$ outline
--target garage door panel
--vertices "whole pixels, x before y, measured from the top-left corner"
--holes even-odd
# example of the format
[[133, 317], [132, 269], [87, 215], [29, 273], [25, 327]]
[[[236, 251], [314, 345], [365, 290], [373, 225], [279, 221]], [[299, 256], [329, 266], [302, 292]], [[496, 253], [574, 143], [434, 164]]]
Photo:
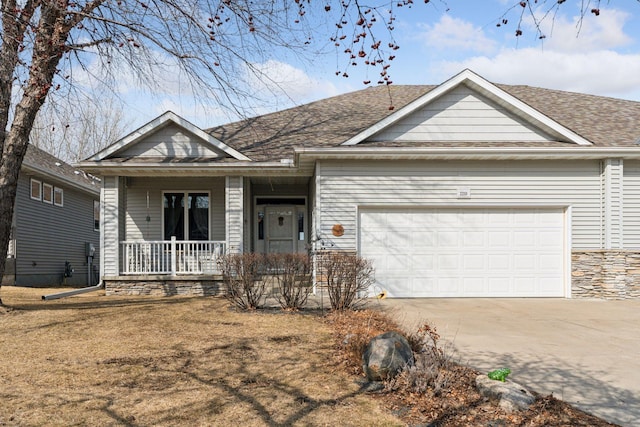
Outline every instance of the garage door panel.
[[480, 271], [486, 270], [486, 255], [482, 254], [466, 254], [461, 256], [462, 258], [462, 265], [465, 272]]
[[528, 250], [531, 249], [535, 249], [536, 245], [536, 239], [537, 233], [533, 231], [514, 231], [514, 239], [518, 248], [524, 248]]
[[548, 231], [541, 231], [539, 234], [540, 240], [539, 245], [542, 247], [555, 248], [563, 244], [563, 239], [562, 228]]
[[515, 273], [527, 271], [533, 271], [537, 269], [537, 256], [534, 254], [514, 254], [514, 266], [516, 271]]
[[437, 254], [436, 257], [436, 270], [446, 272], [452, 270], [457, 271], [459, 267], [459, 255], [455, 254]]
[[433, 254], [411, 254], [410, 257], [412, 270], [416, 272], [432, 272], [435, 267], [435, 262], [434, 258], [435, 258]]
[[411, 246], [415, 249], [424, 248], [431, 248], [435, 244], [436, 238], [434, 231], [425, 231], [415, 230], [412, 234], [411, 242]]
[[487, 256], [488, 263], [488, 267], [491, 271], [508, 270], [512, 269], [511, 255], [507, 253], [502, 254], [498, 253], [488, 253]]
[[486, 244], [485, 239], [486, 241], [486, 233], [482, 231], [462, 231], [463, 236], [462, 239], [465, 246], [470, 247], [484, 247]]
[[438, 247], [443, 248], [455, 248], [459, 246], [459, 239], [458, 241], [459, 233], [456, 231], [450, 231], [437, 231], [437, 241], [436, 243]]
[[360, 215], [360, 254], [373, 261], [376, 272], [377, 287], [388, 290], [389, 296], [404, 297], [439, 297], [476, 296], [481, 297], [564, 296], [564, 213], [563, 209], [448, 208], [444, 209], [362, 211]]
[[473, 296], [477, 296], [486, 295], [486, 289], [485, 284], [486, 282], [484, 277], [465, 277], [462, 279], [463, 285], [463, 291], [465, 295]]
[[509, 295], [511, 290], [511, 281], [510, 277], [503, 277], [489, 276], [487, 281], [488, 285], [488, 295], [502, 296]]
[[557, 281], [555, 277], [551, 276], [552, 277], [539, 277], [538, 281], [539, 285], [539, 292], [541, 296], [552, 297], [563, 297], [562, 291], [558, 289], [557, 285]]
[[539, 269], [542, 274], [551, 272], [555, 272], [563, 268], [563, 260], [561, 257], [555, 256], [551, 254], [541, 254], [539, 257]]
[[488, 233], [488, 244], [489, 248], [505, 248], [511, 246], [511, 233], [504, 231], [492, 231]]

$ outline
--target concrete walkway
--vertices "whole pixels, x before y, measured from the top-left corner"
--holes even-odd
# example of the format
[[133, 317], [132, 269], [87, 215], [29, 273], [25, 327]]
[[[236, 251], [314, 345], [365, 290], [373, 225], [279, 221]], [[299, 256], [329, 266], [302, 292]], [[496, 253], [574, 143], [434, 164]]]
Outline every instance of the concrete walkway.
[[437, 330], [460, 362], [484, 372], [507, 366], [512, 372], [510, 378], [542, 394], [550, 394], [600, 418], [625, 426], [640, 426], [640, 301], [617, 301], [554, 299], [387, 299], [372, 303], [387, 311], [410, 331], [415, 331], [419, 325], [427, 321], [436, 326]]

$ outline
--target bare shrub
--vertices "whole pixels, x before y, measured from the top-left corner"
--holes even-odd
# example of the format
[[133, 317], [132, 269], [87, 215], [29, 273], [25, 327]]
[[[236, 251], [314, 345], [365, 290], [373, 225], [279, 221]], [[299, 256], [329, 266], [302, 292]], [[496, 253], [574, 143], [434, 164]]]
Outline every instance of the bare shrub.
[[305, 305], [312, 285], [311, 266], [309, 256], [305, 254], [289, 253], [271, 254], [268, 257], [269, 271], [274, 277], [279, 291], [274, 295], [283, 310], [299, 310]]
[[326, 316], [327, 323], [331, 325], [335, 332], [337, 347], [340, 361], [348, 371], [356, 375], [363, 375], [362, 355], [372, 338], [385, 332], [392, 331], [402, 332], [401, 328], [385, 313], [364, 309], [366, 310], [355, 310], [333, 311]]
[[414, 352], [414, 365], [406, 367], [399, 375], [385, 383], [385, 387], [389, 390], [402, 390], [412, 393], [423, 394], [431, 389], [435, 396], [439, 396], [451, 383], [453, 373], [451, 356], [439, 343], [440, 337], [435, 327], [425, 322], [415, 333], [408, 336], [407, 338]]
[[230, 301], [238, 308], [244, 310], [252, 310], [262, 307], [266, 298], [266, 286], [263, 276], [266, 269], [266, 259], [264, 255], [255, 253], [243, 253], [239, 254], [232, 254], [226, 255], [221, 259], [220, 264], [224, 283], [226, 287], [225, 297]]
[[327, 288], [332, 309], [337, 310], [341, 310], [356, 309], [364, 304], [368, 289], [373, 284], [374, 276], [374, 271], [370, 261], [353, 254], [338, 252], [330, 252], [322, 255], [321, 260]]

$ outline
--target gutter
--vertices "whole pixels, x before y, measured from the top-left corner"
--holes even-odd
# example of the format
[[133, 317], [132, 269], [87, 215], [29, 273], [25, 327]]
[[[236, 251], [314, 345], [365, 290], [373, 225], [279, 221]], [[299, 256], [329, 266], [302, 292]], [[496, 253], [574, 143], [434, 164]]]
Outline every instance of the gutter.
[[266, 173], [272, 173], [276, 174], [285, 173], [297, 174], [297, 168], [291, 159], [284, 159], [280, 161], [253, 162], [213, 163], [168, 163], [130, 162], [113, 163], [85, 162], [77, 163], [77, 167], [95, 174], [104, 175], [109, 175], [122, 174], [122, 176], [148, 176], [148, 174], [160, 173], [165, 174], [169, 172], [184, 173], [194, 176], [224, 176], [234, 173], [240, 173], [250, 175], [262, 176]]
[[86, 293], [97, 291], [103, 289], [103, 281], [94, 286], [67, 291], [54, 294], [44, 295], [40, 298], [45, 301], [63, 298]]
[[541, 159], [548, 160], [621, 158], [626, 159], [640, 159], [640, 147], [618, 148], [598, 148], [579, 146], [563, 148], [509, 147], [473, 147], [469, 148], [453, 147], [379, 147], [367, 148], [360, 146], [345, 146], [330, 148], [295, 148], [296, 158], [319, 159], [424, 159], [447, 160], [497, 160], [520, 159]]

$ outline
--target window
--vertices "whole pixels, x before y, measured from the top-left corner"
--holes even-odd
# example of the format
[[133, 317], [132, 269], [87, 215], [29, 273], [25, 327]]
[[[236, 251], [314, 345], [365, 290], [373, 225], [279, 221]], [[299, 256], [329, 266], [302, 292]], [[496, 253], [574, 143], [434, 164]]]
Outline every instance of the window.
[[42, 200], [46, 203], [53, 204], [53, 192], [54, 188], [51, 184], [43, 183], [42, 186]]
[[63, 206], [63, 189], [56, 187], [54, 189], [54, 204], [57, 206]]
[[38, 200], [42, 200], [42, 185], [41, 181], [33, 179], [31, 179], [30, 182], [30, 193], [31, 199]]
[[209, 240], [209, 194], [198, 192], [165, 192], [163, 195], [163, 206], [164, 236], [164, 240], [170, 240], [173, 235], [178, 240]]
[[94, 200], [93, 205], [94, 229], [95, 231], [99, 231], [100, 227], [100, 202], [96, 200]]

